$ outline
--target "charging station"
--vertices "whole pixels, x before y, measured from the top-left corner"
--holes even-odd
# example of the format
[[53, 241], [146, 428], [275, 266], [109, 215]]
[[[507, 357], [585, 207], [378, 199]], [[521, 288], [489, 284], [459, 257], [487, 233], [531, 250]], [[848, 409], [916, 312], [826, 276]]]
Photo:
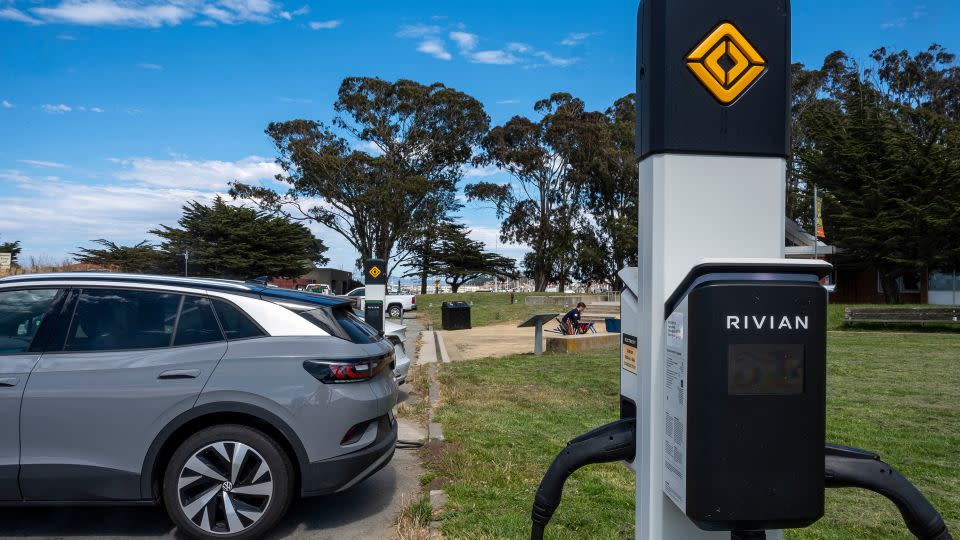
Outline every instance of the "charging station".
[[622, 269], [620, 379], [621, 419], [574, 438], [554, 460], [540, 485], [533, 505], [531, 538], [538, 540], [559, 504], [565, 479], [582, 465], [623, 460], [636, 472], [635, 536], [638, 540], [781, 539], [781, 528], [806, 527], [823, 516], [825, 487], [862, 487], [891, 498], [916, 538], [939, 540], [951, 538], [940, 515], [910, 482], [870, 452], [825, 444], [827, 290], [819, 282], [832, 268], [822, 260], [784, 260], [786, 159], [789, 152], [790, 59], [790, 14], [788, 0], [642, 0], [638, 13], [637, 72], [637, 153], [639, 160], [639, 267]]
[[364, 263], [364, 277], [365, 293], [363, 305], [363, 310], [365, 322], [382, 333], [384, 329], [385, 313], [384, 307], [387, 282], [386, 261], [379, 259], [366, 259]]

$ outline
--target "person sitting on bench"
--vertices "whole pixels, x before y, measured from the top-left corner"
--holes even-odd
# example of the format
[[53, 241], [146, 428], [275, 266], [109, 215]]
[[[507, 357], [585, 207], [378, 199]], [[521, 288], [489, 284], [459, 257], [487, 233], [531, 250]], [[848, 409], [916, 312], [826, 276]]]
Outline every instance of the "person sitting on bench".
[[576, 307], [565, 314], [561, 321], [561, 326], [564, 330], [564, 333], [569, 335], [578, 334], [582, 334], [588, 332], [590, 328], [590, 324], [581, 323], [580, 321], [582, 313], [586, 308], [586, 304], [582, 302], [579, 302]]

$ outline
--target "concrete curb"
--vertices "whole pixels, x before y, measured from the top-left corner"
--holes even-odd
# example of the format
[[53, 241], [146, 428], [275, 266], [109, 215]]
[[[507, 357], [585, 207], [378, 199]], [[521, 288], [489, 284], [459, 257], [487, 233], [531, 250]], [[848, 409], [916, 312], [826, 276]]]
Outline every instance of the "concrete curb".
[[429, 364], [437, 362], [437, 353], [435, 332], [431, 331], [424, 331], [421, 333], [420, 348], [417, 360], [417, 364]]
[[443, 338], [441, 333], [437, 332], [434, 332], [436, 339], [437, 358], [438, 358], [444, 363], [450, 363], [450, 358], [447, 352]]

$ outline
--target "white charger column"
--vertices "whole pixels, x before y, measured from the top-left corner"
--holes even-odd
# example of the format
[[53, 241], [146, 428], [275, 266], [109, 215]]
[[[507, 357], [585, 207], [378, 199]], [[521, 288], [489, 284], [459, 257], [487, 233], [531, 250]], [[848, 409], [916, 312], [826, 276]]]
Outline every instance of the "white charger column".
[[[705, 258], [783, 258], [786, 158], [788, 147], [790, 68], [789, 6], [787, 0], [752, 1], [746, 0], [642, 0], [638, 14], [637, 89], [638, 110], [637, 145], [639, 160], [639, 272], [623, 272], [624, 279], [638, 279], [628, 287], [636, 291], [639, 303], [635, 384], [630, 384], [637, 415], [636, 482], [636, 539], [641, 540], [684, 540], [731, 537], [729, 532], [708, 532], [697, 528], [663, 492], [664, 443], [664, 303], [692, 267]], [[779, 531], [768, 531], [767, 539], [781, 538]]]
[[366, 259], [364, 263], [365, 292], [363, 309], [365, 321], [377, 330], [382, 333], [384, 329], [385, 313], [384, 308], [387, 282], [386, 261], [379, 259]]

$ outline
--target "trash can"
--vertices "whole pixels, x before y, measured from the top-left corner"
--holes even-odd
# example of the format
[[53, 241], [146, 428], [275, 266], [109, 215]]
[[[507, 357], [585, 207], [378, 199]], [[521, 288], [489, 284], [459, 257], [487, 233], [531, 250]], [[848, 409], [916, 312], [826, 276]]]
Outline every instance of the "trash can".
[[443, 302], [441, 308], [442, 330], [459, 330], [471, 328], [471, 309], [469, 303], [459, 301], [453, 302]]
[[604, 318], [605, 326], [605, 331], [608, 333], [621, 333], [621, 320], [616, 318]]

